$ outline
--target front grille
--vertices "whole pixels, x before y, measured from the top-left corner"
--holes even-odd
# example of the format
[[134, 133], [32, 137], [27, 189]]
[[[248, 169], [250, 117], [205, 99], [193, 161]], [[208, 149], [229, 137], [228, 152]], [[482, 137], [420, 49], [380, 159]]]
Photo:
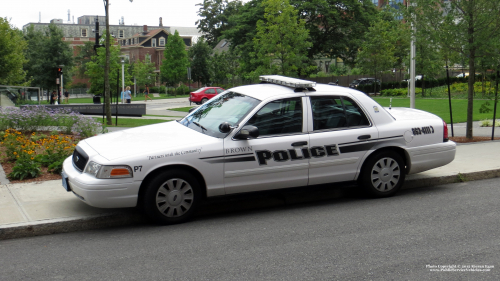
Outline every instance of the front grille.
[[88, 160], [88, 156], [80, 147], [76, 147], [72, 156], [72, 161], [75, 168], [81, 172], [83, 171]]

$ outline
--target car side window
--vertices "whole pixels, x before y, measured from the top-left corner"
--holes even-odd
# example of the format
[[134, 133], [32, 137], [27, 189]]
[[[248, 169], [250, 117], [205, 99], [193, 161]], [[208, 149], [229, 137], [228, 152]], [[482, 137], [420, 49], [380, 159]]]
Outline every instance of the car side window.
[[222, 89], [216, 89], [218, 95], [219, 94], [223, 92], [225, 91]]
[[204, 92], [207, 94], [215, 94], [215, 89], [209, 89]]
[[353, 101], [353, 100], [347, 97], [343, 97], [342, 100], [345, 108], [346, 116], [347, 126], [351, 127], [358, 126], [366, 126], [370, 124], [367, 117], [357, 103]]
[[262, 136], [288, 134], [298, 133], [302, 132], [303, 116], [301, 98], [291, 98], [289, 99], [283, 99], [270, 102], [263, 107], [253, 116], [249, 120], [245, 125], [251, 125], [256, 126], [259, 130], [259, 135]]
[[316, 97], [311, 97], [311, 103], [313, 118], [313, 131], [321, 130], [336, 129], [341, 128], [370, 125], [369, 124], [367, 117], [358, 105], [351, 99], [346, 97], [324, 96], [320, 96]]
[[342, 103], [340, 97], [324, 96], [318, 97], [311, 97], [311, 102], [313, 118], [313, 130], [318, 130], [333, 129], [338, 128], [347, 127], [346, 117]]

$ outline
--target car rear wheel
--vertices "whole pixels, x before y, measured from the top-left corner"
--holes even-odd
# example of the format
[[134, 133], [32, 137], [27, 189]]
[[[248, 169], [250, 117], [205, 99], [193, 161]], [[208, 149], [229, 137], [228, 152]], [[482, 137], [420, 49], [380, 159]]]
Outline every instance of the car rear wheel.
[[201, 100], [201, 104], [203, 104], [207, 102], [209, 100], [207, 98], [204, 98]]
[[372, 197], [386, 197], [394, 195], [401, 187], [405, 180], [405, 169], [404, 162], [400, 155], [392, 151], [380, 151], [369, 157], [363, 166], [360, 177], [360, 184], [368, 195]]
[[182, 170], [171, 170], [156, 176], [149, 184], [143, 198], [143, 205], [145, 213], [156, 222], [163, 224], [172, 224], [184, 222], [190, 219], [195, 211], [200, 200], [200, 188], [199, 184], [194, 176], [187, 172]]

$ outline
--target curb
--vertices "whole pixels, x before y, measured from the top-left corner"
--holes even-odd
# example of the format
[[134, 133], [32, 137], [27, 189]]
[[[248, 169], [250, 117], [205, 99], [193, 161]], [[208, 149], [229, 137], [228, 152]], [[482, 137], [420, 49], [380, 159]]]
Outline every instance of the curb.
[[0, 226], [0, 240], [38, 236], [87, 230], [106, 228], [111, 227], [124, 226], [138, 224], [144, 220], [140, 215], [129, 212], [122, 212], [118, 213], [114, 213], [88, 217], [83, 217], [60, 219], [43, 220], [41, 221]]
[[[0, 240], [11, 239], [80, 231], [113, 227], [134, 225], [143, 223], [149, 221], [134, 209], [128, 209], [121, 212], [118, 212], [95, 216], [47, 220], [33, 222], [0, 226]], [[197, 214], [200, 217], [217, 214], [223, 212], [228, 213], [254, 209], [259, 208], [265, 208], [328, 200], [341, 198], [346, 193], [342, 190], [337, 188], [326, 188], [322, 189], [314, 189], [306, 194], [292, 191], [284, 195], [279, 193], [275, 196], [261, 197], [250, 199], [231, 201], [225, 203], [217, 202], [210, 203], [201, 206], [201, 213]], [[438, 177], [420, 178], [408, 179], [402, 189], [422, 188], [430, 186], [487, 179], [500, 177], [500, 169], [474, 172]]]

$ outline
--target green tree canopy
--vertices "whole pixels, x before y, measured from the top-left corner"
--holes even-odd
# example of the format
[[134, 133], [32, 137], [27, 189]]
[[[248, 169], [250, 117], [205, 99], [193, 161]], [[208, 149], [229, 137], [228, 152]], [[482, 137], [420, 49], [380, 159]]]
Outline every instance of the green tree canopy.
[[395, 52], [395, 46], [398, 38], [394, 37], [393, 28], [389, 22], [382, 19], [374, 22], [368, 29], [368, 31], [365, 35], [365, 39], [358, 54], [357, 61], [357, 65], [366, 73], [374, 74], [376, 78], [377, 75], [392, 68], [396, 61]]
[[133, 74], [136, 80], [137, 85], [142, 86], [148, 84], [146, 85], [151, 85], [155, 83], [156, 79], [156, 75], [155, 71], [156, 69], [154, 63], [153, 63], [146, 59], [146, 60], [142, 61], [138, 61], [134, 62], [133, 67]]
[[68, 42], [62, 41], [63, 35], [62, 30], [54, 24], [49, 24], [48, 29], [41, 31], [36, 31], [32, 25], [28, 27], [25, 35], [25, 39], [28, 43], [28, 47], [25, 54], [29, 61], [25, 68], [31, 80], [31, 86], [40, 87], [47, 89], [53, 89], [57, 88], [56, 80], [57, 76], [57, 67], [64, 64], [64, 83], [71, 81], [71, 71], [74, 65], [73, 51]]
[[[417, 26], [417, 30], [428, 33], [434, 44], [438, 44], [440, 48], [447, 48], [459, 53], [468, 60], [469, 72], [472, 74], [476, 72], [476, 62], [481, 57], [488, 56], [492, 58], [498, 54], [498, 43], [500, 39], [500, 1], [496, 0], [476, 0], [472, 1], [454, 0], [445, 1], [435, 0], [412, 0], [412, 5], [409, 6], [405, 16], [406, 20], [410, 21]], [[473, 137], [472, 129], [473, 113], [474, 83], [475, 75], [469, 75], [468, 82], [468, 100], [466, 134], [467, 139]]]
[[299, 17], [306, 21], [306, 27], [309, 31], [310, 40], [313, 44], [308, 50], [308, 58], [323, 57], [340, 58], [346, 63], [353, 64], [357, 53], [363, 41], [368, 28], [378, 12], [371, 0], [290, 0], [291, 4], [297, 8]]
[[198, 29], [204, 34], [203, 36], [208, 44], [213, 48], [220, 41], [223, 32], [228, 29], [228, 20], [231, 15], [237, 14], [242, 6], [242, 2], [238, 0], [234, 1], [224, 0], [204, 0], [202, 4], [197, 4], [200, 8], [197, 15], [202, 18], [196, 22]]
[[178, 83], [187, 78], [187, 68], [189, 64], [186, 48], [186, 46], [183, 40], [179, 35], [177, 29], [174, 34], [169, 36], [164, 52], [164, 59], [160, 68], [161, 72], [161, 80], [167, 83], [167, 85], [174, 86]]
[[27, 61], [24, 55], [24, 51], [27, 46], [27, 42], [23, 39], [22, 32], [12, 27], [7, 18], [0, 18], [0, 85], [19, 85], [24, 81], [26, 73], [23, 69], [23, 66]]
[[86, 69], [87, 64], [91, 59], [93, 55], [95, 55], [94, 45], [95, 43], [90, 41], [86, 41], [83, 45], [77, 47], [78, 52], [75, 58], [76, 70], [76, 74], [81, 78], [89, 78], [85, 76], [85, 72], [87, 71], [87, 67]]
[[[89, 91], [94, 94], [104, 96], [104, 80], [105, 52], [105, 48], [97, 48], [97, 55], [93, 55], [90, 61], [86, 63], [86, 67], [87, 71], [85, 73], [90, 79], [91, 86]], [[110, 57], [109, 80], [111, 96], [116, 98], [117, 90], [121, 93], [121, 69], [120, 46], [114, 44], [114, 39], [110, 38], [111, 43], [110, 50]], [[130, 79], [131, 77], [128, 71], [128, 67], [125, 67], [125, 85], [131, 85], [132, 83]]]
[[257, 32], [256, 36], [253, 40], [256, 57], [260, 64], [261, 72], [269, 74], [279, 74], [291, 76], [297, 76], [299, 71], [303, 66], [307, 58], [307, 49], [313, 45], [308, 39], [309, 32], [305, 27], [305, 20], [299, 20], [297, 16], [297, 11], [294, 7], [290, 5], [288, 0], [265, 0], [262, 3], [265, 9], [264, 20], [257, 21]]
[[195, 81], [199, 82], [205, 85], [209, 83], [211, 79], [209, 69], [210, 68], [209, 61], [210, 57], [212, 53], [212, 49], [205, 40], [201, 38], [189, 49], [188, 54], [191, 61], [190, 66], [191, 64], [191, 78]]

